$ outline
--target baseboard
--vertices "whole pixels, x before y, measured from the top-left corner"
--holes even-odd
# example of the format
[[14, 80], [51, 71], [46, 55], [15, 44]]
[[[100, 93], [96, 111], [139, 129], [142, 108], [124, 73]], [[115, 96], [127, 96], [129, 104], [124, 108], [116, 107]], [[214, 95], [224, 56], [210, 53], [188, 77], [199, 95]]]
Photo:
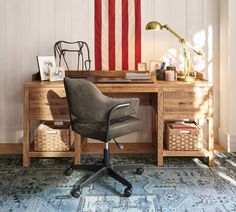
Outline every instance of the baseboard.
[[222, 130], [223, 129], [219, 127], [218, 129], [219, 143], [228, 153], [228, 145], [229, 147], [228, 142], [228, 137], [226, 133]]
[[236, 135], [229, 135], [229, 142], [230, 140], [229, 145], [230, 143], [229, 148], [230, 151], [228, 152], [236, 152]]
[[22, 154], [22, 151], [23, 147], [22, 143], [0, 143], [0, 154]]
[[[13, 143], [14, 144], [10, 143], [0, 143], [0, 154], [22, 154], [22, 146], [24, 146], [20, 143], [17, 144]], [[220, 152], [225, 152], [226, 150], [221, 144], [217, 143], [215, 143], [215, 150], [219, 151]], [[94, 149], [94, 148], [92, 145], [91, 147]], [[129, 145], [133, 145], [135, 144], [131, 144]], [[236, 149], [236, 145], [235, 148], [233, 149]]]
[[236, 152], [236, 135], [231, 135], [223, 131], [222, 128], [220, 128], [218, 129], [219, 141], [220, 145], [228, 152]]

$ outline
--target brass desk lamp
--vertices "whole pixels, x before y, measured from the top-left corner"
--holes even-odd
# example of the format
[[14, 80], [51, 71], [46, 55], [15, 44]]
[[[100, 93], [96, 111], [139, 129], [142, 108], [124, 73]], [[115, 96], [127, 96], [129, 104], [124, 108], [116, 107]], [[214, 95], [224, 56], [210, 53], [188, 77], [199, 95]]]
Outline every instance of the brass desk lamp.
[[178, 39], [183, 48], [184, 56], [184, 77], [183, 79], [187, 81], [193, 81], [195, 77], [196, 73], [195, 72], [194, 67], [191, 60], [188, 49], [189, 48], [194, 51], [197, 55], [202, 56], [203, 56], [203, 54], [202, 52], [197, 50], [191, 45], [183, 38], [167, 25], [162, 25], [158, 22], [156, 21], [152, 21], [147, 24], [145, 29], [148, 30], [159, 30], [166, 29]]

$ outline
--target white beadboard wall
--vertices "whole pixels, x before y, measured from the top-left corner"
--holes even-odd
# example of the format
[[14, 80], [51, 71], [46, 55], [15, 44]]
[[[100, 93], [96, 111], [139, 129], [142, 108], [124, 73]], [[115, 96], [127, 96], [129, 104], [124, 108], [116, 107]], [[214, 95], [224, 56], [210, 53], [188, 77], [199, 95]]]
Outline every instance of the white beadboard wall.
[[[93, 10], [94, 12], [93, 0], [0, 0], [0, 111], [0, 143], [17, 143], [22, 142], [22, 125], [23, 119], [22, 91], [23, 83], [31, 79], [31, 75], [38, 71], [36, 60], [36, 55], [53, 55], [53, 44], [59, 40], [83, 40], [87, 42], [90, 47], [92, 58], [94, 53], [93, 47], [94, 25]], [[168, 24], [194, 46], [203, 51], [205, 55], [203, 59], [197, 57], [193, 54], [193, 61], [198, 69], [204, 69], [209, 75], [209, 80], [214, 83], [215, 113], [214, 118], [214, 122], [216, 129], [218, 126], [219, 118], [218, 100], [219, 102], [218, 79], [219, 81], [218, 61], [219, 51], [218, 46], [219, 34], [218, 32], [219, 0], [142, 0], [142, 60], [149, 64], [150, 60], [156, 60], [165, 59], [172, 55], [176, 60], [178, 65], [182, 58], [182, 50], [176, 39], [168, 31], [156, 32], [149, 32], [144, 30], [146, 23], [152, 20], [157, 20], [164, 24]], [[145, 133], [144, 139], [150, 140], [150, 112], [150, 108], [141, 107], [139, 115], [144, 119]]]

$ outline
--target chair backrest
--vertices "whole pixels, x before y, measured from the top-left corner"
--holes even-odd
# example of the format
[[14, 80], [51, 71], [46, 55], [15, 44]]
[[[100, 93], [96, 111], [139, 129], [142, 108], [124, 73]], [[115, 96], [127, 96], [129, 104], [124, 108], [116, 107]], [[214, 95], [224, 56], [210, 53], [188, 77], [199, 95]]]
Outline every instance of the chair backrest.
[[[67, 70], [76, 70], [89, 71], [91, 66], [90, 54], [88, 45], [86, 42], [82, 41], [69, 42], [67, 41], [59, 41], [54, 44], [54, 52], [55, 58], [58, 58], [59, 60], [59, 66], [61, 66], [63, 62], [65, 65]], [[72, 65], [71, 65], [69, 61], [72, 61], [73, 64], [77, 59], [77, 63], [76, 68], [71, 68]], [[77, 57], [73, 57], [73, 55], [75, 56]]]
[[91, 120], [96, 121], [102, 121], [105, 119], [104, 118], [100, 112], [104, 110], [104, 105], [102, 104], [97, 104], [102, 102], [106, 103], [106, 96], [103, 95], [97, 88], [94, 84], [89, 81], [82, 79], [71, 79], [66, 77], [64, 80], [65, 89], [66, 93], [71, 121], [72, 121], [78, 118], [80, 123], [89, 123]]
[[70, 117], [72, 122], [76, 119], [81, 124], [102, 122], [107, 121], [109, 111], [115, 106], [119, 104], [128, 103], [131, 105], [128, 107], [121, 108], [115, 111], [112, 116], [112, 119], [120, 118], [132, 115], [137, 114], [137, 111], [139, 103], [139, 98], [113, 98], [102, 94], [95, 85], [91, 82], [87, 80], [81, 79], [72, 79], [65, 77], [64, 82], [66, 93], [67, 100], [69, 108]]

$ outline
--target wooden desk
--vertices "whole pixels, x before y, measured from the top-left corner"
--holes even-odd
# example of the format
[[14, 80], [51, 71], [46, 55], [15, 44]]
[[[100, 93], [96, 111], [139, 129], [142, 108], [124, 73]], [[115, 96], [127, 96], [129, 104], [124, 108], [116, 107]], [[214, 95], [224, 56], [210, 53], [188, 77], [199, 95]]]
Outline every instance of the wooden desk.
[[[213, 127], [212, 92], [212, 85], [206, 82], [201, 81], [193, 82], [178, 82], [155, 81], [155, 84], [118, 84], [114, 83], [100, 84], [96, 84], [100, 91], [107, 94], [116, 94], [121, 93], [124, 95], [128, 94], [145, 95], [149, 95], [152, 108], [152, 142], [149, 144], [132, 144], [125, 146], [128, 152], [137, 152], [140, 150], [146, 152], [157, 152], [157, 166], [163, 166], [163, 157], [168, 156], [183, 156], [208, 157], [210, 166], [214, 164], [214, 156], [213, 152], [214, 148]], [[65, 95], [64, 86], [62, 82], [48, 82], [32, 81], [24, 84], [24, 130], [23, 153], [23, 167], [30, 166], [30, 157], [74, 157], [76, 165], [80, 163], [80, 156], [81, 150], [87, 152], [102, 151], [102, 144], [96, 144], [96, 148], [91, 146], [81, 147], [81, 138], [77, 135], [77, 141], [74, 149], [68, 152], [38, 152], [34, 151], [30, 144], [30, 130], [31, 120], [69, 120], [68, 110]], [[200, 151], [167, 151], [163, 143], [164, 120], [176, 120], [178, 119], [207, 119], [207, 124], [208, 134], [205, 143], [205, 148]], [[113, 145], [111, 149], [113, 152]]]

